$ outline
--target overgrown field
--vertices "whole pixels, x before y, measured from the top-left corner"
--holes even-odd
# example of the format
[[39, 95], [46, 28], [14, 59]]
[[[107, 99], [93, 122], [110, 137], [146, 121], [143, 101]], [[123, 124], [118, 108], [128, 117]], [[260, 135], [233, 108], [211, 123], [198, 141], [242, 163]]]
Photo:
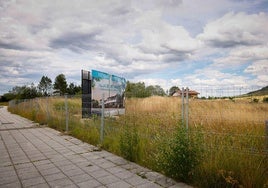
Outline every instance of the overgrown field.
[[[81, 98], [69, 98], [68, 103], [69, 133], [74, 136], [86, 142], [96, 145], [101, 145], [105, 149], [122, 156], [130, 160], [167, 175], [175, 179], [189, 183], [198, 187], [268, 187], [268, 144], [265, 135], [265, 120], [268, 120], [268, 103], [254, 103], [247, 100], [190, 100], [189, 105], [189, 129], [185, 129], [185, 125], [181, 120], [181, 102], [179, 98], [165, 97], [152, 97], [143, 99], [126, 99], [126, 114], [119, 117], [105, 119], [104, 140], [100, 144], [100, 119], [97, 115], [89, 119], [81, 119]], [[19, 114], [42, 124], [47, 124], [51, 127], [65, 132], [66, 116], [64, 98], [43, 98], [11, 105], [9, 109], [11, 112]]]

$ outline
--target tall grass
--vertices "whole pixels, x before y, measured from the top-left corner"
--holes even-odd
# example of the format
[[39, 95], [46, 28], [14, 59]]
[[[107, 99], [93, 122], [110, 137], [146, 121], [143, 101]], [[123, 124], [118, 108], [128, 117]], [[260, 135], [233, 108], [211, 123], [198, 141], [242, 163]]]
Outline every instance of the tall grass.
[[[105, 118], [104, 142], [100, 144], [100, 117], [94, 116], [90, 119], [81, 119], [81, 98], [75, 98], [68, 99], [69, 115], [69, 126], [70, 134], [86, 142], [96, 145], [102, 144], [103, 148], [150, 168], [156, 170], [181, 181], [189, 182], [194, 185], [200, 187], [268, 187], [268, 154], [266, 148], [264, 123], [268, 118], [268, 103], [253, 103], [247, 100], [190, 100], [189, 107], [189, 130], [184, 130], [180, 120], [181, 114], [181, 102], [179, 98], [167, 97], [152, 97], [143, 99], [126, 99], [126, 114], [117, 118]], [[65, 104], [63, 98], [46, 98], [33, 101], [24, 102], [8, 107], [10, 111], [62, 131], [65, 131]]]
[[8, 102], [0, 102], [0, 106], [8, 106]]

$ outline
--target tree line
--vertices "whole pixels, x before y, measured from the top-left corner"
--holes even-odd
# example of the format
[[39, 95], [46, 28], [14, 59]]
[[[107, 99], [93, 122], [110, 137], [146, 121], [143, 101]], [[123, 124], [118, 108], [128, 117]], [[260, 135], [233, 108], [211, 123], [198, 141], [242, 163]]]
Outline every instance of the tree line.
[[144, 82], [132, 83], [128, 81], [127, 84], [125, 92], [125, 96], [128, 98], [133, 98], [131, 97], [139, 98], [143, 98], [153, 96], [171, 96], [176, 92], [180, 90], [179, 87], [175, 86], [172, 86], [169, 90], [165, 92], [163, 88], [161, 86], [157, 85], [150, 85], [146, 87]]
[[33, 83], [30, 85], [16, 86], [11, 89], [8, 93], [6, 93], [2, 96], [0, 101], [3, 102], [9, 101], [13, 99], [29, 99], [33, 98], [40, 97], [55, 95], [62, 95], [67, 94], [72, 95], [81, 94], [81, 86], [77, 85], [73, 83], [68, 84], [66, 78], [64, 74], [59, 74], [59, 75], [55, 77], [54, 83], [53, 84], [51, 78], [43, 75], [36, 87]]
[[[60, 74], [55, 77], [54, 84], [48, 76], [42, 76], [37, 86], [32, 83], [31, 85], [17, 86], [13, 87], [12, 90], [4, 94], [0, 99], [1, 102], [5, 102], [14, 99], [29, 99], [33, 98], [40, 97], [55, 95], [62, 95], [66, 94], [71, 95], [78, 95], [82, 93], [81, 86], [73, 83], [67, 84], [66, 78], [64, 74]], [[157, 85], [150, 85], [146, 87], [144, 82], [134, 83], [127, 81], [125, 92], [125, 96], [128, 98], [143, 98], [153, 96], [167, 96], [167, 95], [171, 96], [180, 89], [176, 86], [172, 86], [169, 90], [165, 92], [161, 86]]]

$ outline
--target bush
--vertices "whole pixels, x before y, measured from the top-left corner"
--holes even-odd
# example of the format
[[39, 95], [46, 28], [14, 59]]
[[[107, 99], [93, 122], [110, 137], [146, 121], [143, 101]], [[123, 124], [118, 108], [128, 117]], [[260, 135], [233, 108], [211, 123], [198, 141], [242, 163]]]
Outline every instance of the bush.
[[160, 146], [159, 150], [159, 156], [157, 156], [157, 161], [158, 159], [157, 165], [159, 166], [159, 170], [163, 171], [169, 176], [175, 179], [185, 182], [189, 183], [193, 181], [195, 170], [201, 161], [202, 157], [203, 149], [203, 143], [202, 134], [197, 132], [191, 132], [187, 130], [182, 126], [178, 126], [177, 132], [172, 136], [164, 142], [164, 144]]
[[259, 99], [255, 98], [252, 100], [252, 102], [257, 103], [259, 102]]
[[268, 97], [264, 97], [263, 100], [264, 103], [268, 103]]

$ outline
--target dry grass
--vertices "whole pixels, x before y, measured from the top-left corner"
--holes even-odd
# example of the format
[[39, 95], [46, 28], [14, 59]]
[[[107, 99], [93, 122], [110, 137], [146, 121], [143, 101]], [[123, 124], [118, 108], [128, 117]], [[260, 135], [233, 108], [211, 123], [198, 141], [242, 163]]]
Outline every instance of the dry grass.
[[[195, 100], [191, 99], [189, 102], [189, 125], [191, 131], [195, 131], [197, 127], [201, 127], [204, 135], [205, 147], [204, 161], [200, 165], [197, 175], [196, 185], [203, 187], [209, 187], [213, 186], [220, 187], [236, 187], [240, 185], [247, 187], [261, 187], [268, 186], [268, 161], [265, 140], [265, 122], [268, 118], [268, 103], [254, 103], [246, 98], [243, 99], [228, 100]], [[148, 132], [167, 136], [172, 134], [181, 116], [181, 98], [176, 98], [152, 97], [144, 99], [132, 99], [127, 101], [127, 112], [126, 116], [134, 117], [138, 125], [142, 125], [144, 133], [144, 126]]]
[[[203, 126], [204, 130], [214, 131], [218, 131], [222, 132], [227, 131], [234, 131], [237, 133], [243, 133], [241, 134], [258, 132], [259, 133], [264, 133], [264, 124], [268, 117], [268, 104], [264, 103], [252, 103], [245, 100], [239, 100], [235, 102], [230, 100], [195, 100], [191, 99], [189, 102], [189, 122], [190, 126]], [[146, 114], [144, 115], [158, 116], [155, 118], [160, 118], [169, 124], [174, 125], [175, 121], [181, 118], [181, 99], [173, 97], [149, 97], [151, 98], [139, 99], [128, 99], [126, 102], [126, 109], [127, 115], [139, 115]]]
[[204, 129], [205, 128], [209, 130], [220, 130], [218, 131], [235, 130], [244, 133], [247, 131], [251, 131], [255, 132], [256, 130], [264, 127], [264, 124], [267, 117], [268, 105], [263, 103], [251, 103], [242, 101], [236, 102], [221, 100], [217, 100], [215, 101], [190, 101], [190, 123], [195, 124], [204, 125]]
[[179, 101], [178, 98], [169, 97], [165, 97], [153, 96], [154, 97], [146, 98], [141, 98], [143, 99], [135, 98], [127, 99], [126, 102], [126, 110], [130, 113], [134, 112], [135, 113], [159, 113], [168, 112], [166, 113], [174, 112], [178, 112], [179, 110], [180, 99]]
[[0, 102], [0, 106], [8, 106], [8, 102]]

